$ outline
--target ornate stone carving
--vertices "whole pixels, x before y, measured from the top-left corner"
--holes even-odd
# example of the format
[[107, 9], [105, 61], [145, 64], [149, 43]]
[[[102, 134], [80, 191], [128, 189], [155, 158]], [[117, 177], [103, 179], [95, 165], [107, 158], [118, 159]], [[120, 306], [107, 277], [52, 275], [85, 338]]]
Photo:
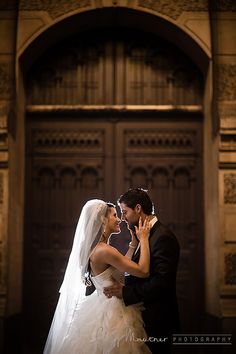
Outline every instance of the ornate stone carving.
[[5, 63], [0, 63], [0, 98], [8, 99], [11, 96], [13, 87], [12, 86], [12, 79], [10, 74], [9, 65], [8, 65]]
[[224, 176], [224, 203], [227, 204], [235, 204], [236, 202], [236, 173], [226, 173]]
[[206, 0], [158, 0], [160, 1], [152, 0], [138, 0], [138, 4], [140, 7], [150, 9], [158, 12], [162, 14], [170, 17], [176, 20], [180, 15], [182, 12], [187, 11], [208, 11], [208, 1]]
[[220, 149], [224, 151], [236, 151], [236, 134], [232, 134], [234, 133], [230, 134], [221, 134], [221, 140]]
[[[220, 101], [218, 104], [218, 108], [220, 120], [220, 125], [222, 129], [227, 129], [227, 131], [232, 130], [232, 133], [235, 132], [236, 116], [236, 101]], [[232, 144], [231, 146], [230, 150], [232, 148]], [[233, 145], [236, 147], [234, 143]], [[227, 139], [228, 141], [228, 138], [224, 138]], [[229, 138], [232, 140], [234, 139]]]
[[4, 151], [2, 150], [6, 151], [7, 149], [8, 144], [7, 141], [7, 132], [0, 132], [0, 151]]
[[236, 99], [236, 65], [230, 64], [223, 64], [218, 66], [218, 84], [217, 82], [218, 99], [221, 101], [225, 100], [226, 101], [235, 101]]
[[230, 285], [236, 285], [236, 253], [226, 253], [224, 257], [225, 265], [225, 284]]
[[219, 104], [219, 111], [220, 117], [225, 118], [225, 117], [229, 117], [236, 118], [236, 102], [232, 101], [225, 103], [223, 102]]
[[20, 10], [29, 11], [47, 11], [53, 19], [54, 18], [58, 17], [63, 14], [80, 8], [87, 7], [91, 5], [91, 0], [69, 0], [71, 1], [65, 0], [43, 0], [45, 1], [39, 0], [21, 0], [20, 3], [19, 8]]
[[[177, 19], [183, 11], [208, 11], [208, 0], [138, 0], [138, 4], [140, 7], [147, 8], [157, 11], [175, 19]], [[79, 8], [86, 7], [91, 5], [91, 0], [82, 0], [78, 1], [74, 0], [69, 1], [63, 0], [46, 0], [42, 1], [38, 0], [20, 0], [20, 9], [30, 11], [45, 11], [49, 12], [52, 17], [56, 17], [66, 12]], [[213, 2], [214, 10], [217, 11], [236, 11], [236, 4], [234, 0], [218, 0]], [[0, 10], [11, 10], [16, 8], [16, 0], [10, 0], [0, 3]], [[110, 0], [112, 6], [118, 6], [121, 2], [123, 5], [123, 1], [115, 0]], [[96, 0], [95, 3], [100, 8], [103, 4], [102, 0]]]
[[3, 202], [3, 174], [0, 174], [0, 213], [1, 211], [1, 206]]

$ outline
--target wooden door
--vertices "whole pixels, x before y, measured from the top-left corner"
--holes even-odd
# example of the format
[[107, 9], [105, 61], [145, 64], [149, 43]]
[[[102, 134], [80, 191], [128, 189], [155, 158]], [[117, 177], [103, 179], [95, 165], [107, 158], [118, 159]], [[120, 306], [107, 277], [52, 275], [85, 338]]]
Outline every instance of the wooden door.
[[[203, 256], [202, 199], [201, 123], [195, 122], [188, 123], [178, 122], [159, 122], [149, 121], [143, 117], [142, 122], [134, 121], [105, 120], [99, 122], [91, 118], [86, 121], [73, 121], [68, 119], [61, 122], [55, 120], [41, 122], [38, 120], [29, 122], [27, 132], [27, 178], [25, 236], [25, 250], [24, 295], [25, 315], [31, 325], [31, 337], [35, 345], [36, 340], [43, 345], [47, 334], [58, 297], [58, 292], [64, 273], [72, 243], [76, 225], [82, 206], [88, 199], [97, 198], [115, 202], [118, 196], [130, 187], [142, 187], [148, 189], [155, 204], [156, 215], [176, 233], [181, 246], [181, 255], [178, 276], [178, 292], [183, 328], [190, 330], [197, 326], [203, 307]], [[113, 244], [123, 251], [129, 239], [126, 232], [123, 237], [119, 235], [113, 236]]]
[[176, 235], [179, 241], [181, 248], [180, 260], [178, 273], [177, 288], [181, 319], [182, 330], [187, 332], [200, 331], [204, 305], [204, 287], [203, 246], [204, 239], [203, 235], [202, 178], [202, 143], [201, 122], [148, 122], [143, 116], [145, 123], [122, 123], [117, 126], [117, 158], [116, 162], [117, 168], [117, 186], [121, 186], [122, 191], [129, 188], [142, 187], [149, 190], [155, 205], [155, 212], [162, 222], [168, 225]]

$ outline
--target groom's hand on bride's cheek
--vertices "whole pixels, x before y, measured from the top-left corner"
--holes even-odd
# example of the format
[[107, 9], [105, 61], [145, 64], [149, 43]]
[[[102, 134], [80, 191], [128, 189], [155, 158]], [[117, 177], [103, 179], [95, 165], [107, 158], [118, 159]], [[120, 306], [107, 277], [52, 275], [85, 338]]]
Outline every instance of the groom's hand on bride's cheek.
[[114, 282], [114, 284], [112, 286], [104, 288], [104, 291], [103, 291], [105, 295], [109, 298], [112, 298], [110, 297], [114, 296], [121, 299], [122, 297], [122, 292], [123, 286], [122, 284], [118, 282]]

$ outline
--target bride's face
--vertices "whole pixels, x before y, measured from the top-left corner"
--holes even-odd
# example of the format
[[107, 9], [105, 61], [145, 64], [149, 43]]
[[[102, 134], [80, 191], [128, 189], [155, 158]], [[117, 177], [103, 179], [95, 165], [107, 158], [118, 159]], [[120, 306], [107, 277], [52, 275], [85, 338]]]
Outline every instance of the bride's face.
[[120, 223], [121, 221], [117, 215], [116, 209], [112, 207], [110, 209], [109, 207], [108, 221], [107, 225], [107, 229], [110, 234], [116, 233], [120, 233], [121, 229], [120, 228]]

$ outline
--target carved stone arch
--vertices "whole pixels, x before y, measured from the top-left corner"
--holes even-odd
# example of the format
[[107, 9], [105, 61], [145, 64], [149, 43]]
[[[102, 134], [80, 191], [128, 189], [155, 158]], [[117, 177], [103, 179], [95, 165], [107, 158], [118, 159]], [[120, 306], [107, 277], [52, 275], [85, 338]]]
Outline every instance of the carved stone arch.
[[23, 68], [27, 70], [33, 61], [43, 53], [46, 49], [51, 47], [60, 40], [75, 33], [88, 28], [88, 23], [91, 30], [101, 28], [115, 26], [144, 30], [154, 34], [162, 35], [162, 38], [178, 45], [184, 52], [191, 56], [192, 59], [205, 74], [208, 66], [208, 60], [210, 56], [210, 52], [207, 48], [205, 43], [197, 36], [179, 23], [174, 21], [167, 17], [163, 17], [161, 12], [150, 13], [145, 7], [133, 8], [129, 7], [115, 8], [107, 6], [104, 8], [95, 9], [88, 11], [80, 8], [76, 11], [66, 13], [60, 20], [52, 21], [47, 26], [43, 26], [32, 35], [24, 41], [18, 50], [18, 57]]

